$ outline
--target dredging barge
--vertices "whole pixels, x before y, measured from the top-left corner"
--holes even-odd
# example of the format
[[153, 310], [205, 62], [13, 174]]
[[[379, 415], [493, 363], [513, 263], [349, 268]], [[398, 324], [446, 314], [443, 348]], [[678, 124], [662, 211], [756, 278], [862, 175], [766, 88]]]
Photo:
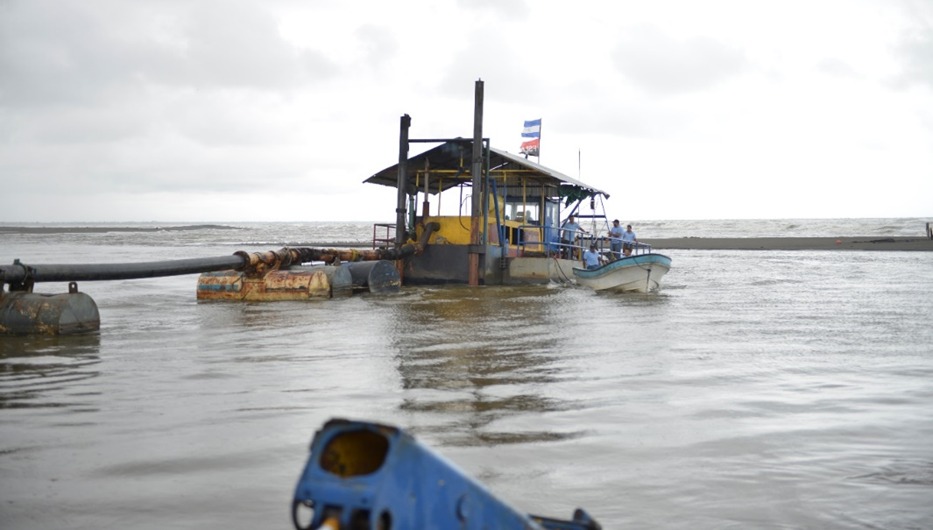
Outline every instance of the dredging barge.
[[[608, 193], [583, 183], [567, 175], [533, 162], [522, 156], [491, 147], [489, 139], [482, 137], [483, 81], [476, 81], [473, 139], [409, 139], [410, 116], [401, 116], [399, 163], [381, 170], [363, 182], [397, 188], [396, 225], [377, 225], [385, 228], [386, 236], [381, 242], [393, 241], [397, 247], [408, 240], [421, 240], [429, 226], [435, 227], [426, 239], [423, 251], [404, 260], [400, 269], [403, 283], [409, 285], [459, 283], [474, 285], [501, 285], [571, 280], [573, 267], [579, 264], [579, 247], [596, 242], [601, 248], [609, 243], [601, 238], [582, 241], [571, 249], [560, 243], [560, 220], [574, 213], [580, 219], [592, 218], [605, 225], [605, 215], [582, 215], [577, 212], [587, 200], [595, 212], [595, 202], [609, 197]], [[439, 215], [442, 196], [449, 196], [459, 190], [459, 212], [455, 215]], [[433, 143], [440, 144], [409, 159], [410, 144]], [[463, 212], [466, 195], [470, 200], [470, 211]]]
[[[375, 225], [372, 250], [289, 248], [261, 253], [238, 252], [231, 256], [144, 263], [75, 265], [34, 265], [17, 262], [0, 267], [0, 334], [69, 334], [99, 330], [99, 314], [92, 298], [78, 291], [77, 282], [141, 278], [200, 273], [197, 289], [198, 300], [275, 301], [345, 296], [360, 288], [376, 292], [390, 292], [404, 285], [444, 284], [497, 285], [558, 281], [571, 282], [581, 246], [596, 242], [602, 247], [608, 241], [597, 238], [570, 245], [560, 243], [560, 220], [571, 214], [605, 221], [605, 215], [582, 215], [576, 212], [587, 200], [595, 213], [595, 202], [609, 197], [607, 193], [515, 154], [492, 147], [482, 134], [483, 82], [478, 80], [475, 86], [473, 139], [409, 139], [411, 119], [407, 114], [400, 119], [399, 162], [372, 175], [363, 182], [397, 188], [396, 223]], [[68, 294], [54, 295], [32, 293], [35, 282], [69, 282]], [[441, 197], [460, 191], [457, 215], [440, 215]], [[409, 159], [411, 144], [430, 143], [438, 145]], [[463, 212], [464, 196], [469, 195], [470, 211]]]

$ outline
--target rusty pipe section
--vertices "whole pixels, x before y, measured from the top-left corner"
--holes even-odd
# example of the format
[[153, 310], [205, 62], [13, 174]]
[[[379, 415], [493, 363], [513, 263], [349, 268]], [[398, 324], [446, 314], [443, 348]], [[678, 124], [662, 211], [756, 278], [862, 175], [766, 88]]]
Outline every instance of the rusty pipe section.
[[238, 251], [233, 254], [242, 258], [243, 262], [242, 267], [231, 268], [235, 270], [241, 270], [250, 276], [262, 276], [269, 272], [287, 268], [293, 265], [300, 265], [303, 261], [299, 251], [296, 249], [286, 247], [276, 251], [256, 252], [250, 253], [243, 251]]
[[424, 250], [431, 235], [440, 228], [440, 224], [436, 222], [429, 222], [425, 226], [422, 234], [418, 241], [404, 244], [395, 248], [363, 250], [355, 249], [326, 249], [303, 247], [288, 249], [297, 253], [301, 262], [321, 261], [327, 263], [335, 263], [339, 261], [354, 262], [361, 261], [398, 260], [421, 254]]

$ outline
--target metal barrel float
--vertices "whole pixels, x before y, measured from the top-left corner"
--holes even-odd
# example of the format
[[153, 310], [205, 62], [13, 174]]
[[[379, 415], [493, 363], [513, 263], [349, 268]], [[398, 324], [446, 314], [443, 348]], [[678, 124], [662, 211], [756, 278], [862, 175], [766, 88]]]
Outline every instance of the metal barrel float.
[[351, 274], [354, 291], [367, 290], [371, 293], [394, 293], [399, 292], [401, 285], [401, 277], [394, 263], [386, 260], [378, 260], [374, 261], [348, 262], [347, 265]]
[[197, 290], [197, 300], [269, 301], [304, 300], [315, 298], [332, 298], [350, 296], [354, 290], [350, 269], [344, 265], [338, 266], [309, 266], [293, 267], [286, 270], [273, 270], [260, 275], [254, 275], [246, 272], [232, 270], [202, 273], [198, 279]]
[[44, 294], [20, 291], [0, 294], [0, 334], [15, 335], [65, 335], [98, 331], [100, 327], [100, 318], [98, 308], [94, 300], [86, 294], [77, 291], [77, 286], [73, 281], [69, 287], [69, 293], [61, 294]]
[[488, 489], [404, 431], [396, 427], [368, 422], [332, 418], [315, 435], [311, 444], [311, 453], [296, 487], [292, 504], [292, 521], [298, 530], [325, 528], [338, 529], [408, 529], [425, 528], [553, 530], [600, 530], [600, 525], [581, 509], [576, 510], [571, 521], [524, 514], [493, 495]]

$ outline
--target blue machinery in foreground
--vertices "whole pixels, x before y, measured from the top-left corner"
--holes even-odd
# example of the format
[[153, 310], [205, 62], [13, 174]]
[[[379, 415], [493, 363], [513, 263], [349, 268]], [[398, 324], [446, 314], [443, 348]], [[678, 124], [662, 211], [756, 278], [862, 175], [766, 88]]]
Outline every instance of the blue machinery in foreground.
[[572, 520], [561, 520], [524, 514], [496, 498], [481, 484], [467, 476], [455, 466], [399, 428], [367, 422], [334, 419], [327, 422], [315, 435], [311, 445], [311, 454], [297, 485], [292, 505], [292, 520], [298, 530], [488, 529], [600, 530], [600, 525], [581, 509], [576, 510]]

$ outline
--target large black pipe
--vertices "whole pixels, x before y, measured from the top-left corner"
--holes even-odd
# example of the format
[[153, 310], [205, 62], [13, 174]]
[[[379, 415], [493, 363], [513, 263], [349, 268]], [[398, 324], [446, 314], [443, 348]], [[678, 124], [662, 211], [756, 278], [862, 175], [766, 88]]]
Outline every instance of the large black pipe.
[[52, 264], [44, 265], [29, 265], [21, 263], [17, 260], [11, 265], [0, 266], [0, 283], [15, 285], [30, 282], [117, 280], [159, 277], [188, 274], [243, 268], [247, 263], [247, 257], [235, 255], [207, 258], [197, 258], [152, 262], [130, 263], [110, 263], [67, 265]]
[[[69, 282], [138, 279], [201, 273], [228, 270], [239, 270], [265, 264], [271, 265], [278, 261], [280, 265], [321, 260], [323, 254], [335, 251], [306, 248], [295, 248], [261, 254], [240, 252], [227, 256], [133, 263], [65, 264], [28, 265], [15, 260], [13, 264], [0, 266], [0, 285], [9, 284], [12, 291], [31, 290], [31, 284], [38, 282]], [[427, 223], [420, 239], [416, 244], [406, 243], [395, 249], [377, 249], [363, 253], [366, 260], [397, 260], [416, 254], [424, 249], [431, 234], [439, 228], [439, 223]]]

